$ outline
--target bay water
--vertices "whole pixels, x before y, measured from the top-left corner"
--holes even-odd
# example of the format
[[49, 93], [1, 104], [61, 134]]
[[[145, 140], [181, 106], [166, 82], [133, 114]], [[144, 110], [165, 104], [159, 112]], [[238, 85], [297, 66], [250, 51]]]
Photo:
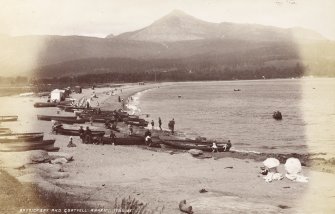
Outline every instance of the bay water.
[[[230, 139], [234, 149], [240, 150], [275, 153], [290, 153], [323, 152], [335, 158], [335, 78], [304, 78], [298, 79], [252, 80], [229, 81], [193, 82], [181, 82], [154, 88], [138, 93], [134, 96], [130, 107], [147, 120], [154, 120], [157, 129], [159, 116], [162, 120], [164, 129], [167, 129], [169, 120], [174, 118], [176, 122], [175, 129], [184, 133], [189, 137], [202, 136], [208, 138], [216, 138]], [[283, 120], [273, 120], [272, 115], [275, 110], [282, 111]], [[149, 113], [149, 117], [143, 116]]]

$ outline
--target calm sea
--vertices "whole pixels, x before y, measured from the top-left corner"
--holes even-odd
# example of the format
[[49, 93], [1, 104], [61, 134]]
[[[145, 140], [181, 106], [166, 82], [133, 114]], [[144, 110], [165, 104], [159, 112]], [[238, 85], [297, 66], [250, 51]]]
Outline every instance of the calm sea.
[[[329, 78], [312, 78], [308, 79], [262, 80], [240, 81], [194, 82], [177, 83], [148, 90], [135, 95], [132, 107], [136, 107], [139, 114], [150, 114], [149, 120], [154, 120], [158, 126], [158, 117], [162, 118], [163, 128], [167, 129], [168, 121], [174, 118], [176, 122], [175, 129], [185, 133], [191, 137], [201, 136], [209, 138], [222, 138], [231, 140], [235, 149], [251, 151], [282, 153], [296, 152], [300, 153], [311, 152], [326, 152], [335, 157], [335, 79]], [[283, 113], [283, 120], [277, 121], [272, 118], [272, 114], [276, 109]], [[238, 88], [240, 91], [233, 90]]]

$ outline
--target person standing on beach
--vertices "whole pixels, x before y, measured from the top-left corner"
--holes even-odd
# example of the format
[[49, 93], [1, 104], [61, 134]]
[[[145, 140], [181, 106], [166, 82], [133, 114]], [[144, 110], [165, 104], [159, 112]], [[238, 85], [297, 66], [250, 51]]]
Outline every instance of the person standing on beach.
[[122, 97], [118, 96], [118, 102], [121, 102], [121, 98]]
[[174, 128], [175, 124], [174, 117], [169, 123], [169, 127], [172, 133], [173, 135], [174, 133]]
[[154, 128], [154, 121], [152, 119], [151, 124], [153, 130]]
[[82, 143], [84, 143], [85, 133], [85, 129], [84, 131], [83, 126], [80, 126], [79, 133], [80, 138], [82, 141]]
[[129, 135], [132, 135], [133, 133], [133, 127], [130, 123], [128, 126], [129, 131]]
[[116, 136], [112, 130], [109, 137], [112, 143], [112, 145], [115, 145], [116, 143], [116, 138], [115, 140]]
[[86, 127], [85, 136], [85, 143], [91, 143], [92, 141], [92, 133], [88, 126]]
[[159, 117], [158, 121], [160, 130], [162, 130], [161, 126], [162, 124], [161, 118]]

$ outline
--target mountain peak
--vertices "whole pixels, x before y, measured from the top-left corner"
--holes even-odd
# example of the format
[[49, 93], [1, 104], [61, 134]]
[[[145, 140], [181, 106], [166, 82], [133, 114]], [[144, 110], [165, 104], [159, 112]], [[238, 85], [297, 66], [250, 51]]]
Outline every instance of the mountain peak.
[[175, 9], [173, 10], [168, 14], [165, 16], [191, 16], [189, 15], [183, 11], [178, 9]]
[[180, 10], [176, 9], [174, 10], [173, 10], [169, 13], [156, 21], [152, 24], [159, 24], [167, 22], [167, 23], [171, 22], [175, 24], [180, 21], [184, 21], [189, 22], [187, 21], [196, 22], [201, 21], [202, 23], [202, 20], [200, 20]]
[[322, 39], [320, 35], [311, 31], [301, 30], [292, 30], [275, 27], [252, 24], [238, 24], [223, 22], [225, 23], [212, 23], [199, 19], [180, 10], [176, 9], [144, 28], [131, 32], [123, 33], [115, 38], [140, 41], [163, 42], [170, 42], [192, 40], [215, 39], [234, 39], [252, 41], [257, 41], [261, 40], [265, 41], [286, 40], [292, 40], [292, 36], [299, 39], [300, 38], [317, 40], [321, 38]]

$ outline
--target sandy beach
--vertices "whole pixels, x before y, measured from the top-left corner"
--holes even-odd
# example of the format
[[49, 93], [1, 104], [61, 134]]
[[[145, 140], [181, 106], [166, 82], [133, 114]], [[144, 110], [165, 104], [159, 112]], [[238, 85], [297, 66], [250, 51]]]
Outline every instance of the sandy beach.
[[[12, 97], [0, 97], [2, 115], [18, 115], [20, 119], [16, 122], [1, 123], [2, 127], [7, 127], [16, 132], [45, 132], [44, 139], [56, 139], [55, 146], [60, 147], [60, 152], [72, 155], [74, 160], [62, 165], [62, 170], [68, 175], [57, 179], [41, 175], [34, 164], [23, 168], [19, 168], [7, 165], [11, 157], [14, 162], [20, 154], [14, 153], [0, 154], [1, 167], [19, 179], [30, 174], [30, 178], [23, 181], [37, 183], [42, 188], [50, 187], [55, 191], [65, 192], [70, 195], [80, 196], [82, 201], [94, 207], [112, 208], [116, 198], [132, 197], [148, 205], [149, 210], [164, 209], [163, 213], [173, 214], [180, 213], [178, 206], [179, 202], [185, 199], [193, 208], [195, 214], [246, 213], [335, 213], [334, 201], [335, 193], [334, 185], [335, 174], [313, 170], [309, 167], [303, 167], [303, 174], [309, 177], [309, 183], [294, 182], [287, 179], [266, 183], [259, 172], [263, 162], [221, 154], [208, 154], [209, 158], [201, 159], [195, 158], [186, 152], [174, 152], [168, 149], [154, 149], [138, 146], [130, 146], [94, 145], [82, 144], [79, 137], [74, 137], [74, 142], [78, 147], [66, 148], [69, 136], [55, 135], [51, 133], [51, 122], [37, 120], [36, 114], [57, 114], [56, 108], [43, 108], [37, 109], [32, 106], [36, 102], [46, 101], [46, 98], [10, 96]], [[147, 85], [129, 84], [116, 89], [114, 96], [107, 95], [111, 88], [96, 88], [94, 91], [97, 97], [92, 102], [92, 107], [99, 107], [103, 110], [119, 109], [122, 105], [117, 101], [119, 96], [124, 100], [138, 92], [172, 83], [148, 84]], [[90, 97], [93, 93], [93, 89], [84, 89], [82, 94], [72, 94], [71, 97], [78, 100], [83, 97]], [[103, 130], [102, 125], [93, 124], [92, 129]], [[60, 112], [59, 115], [71, 115], [74, 113]], [[279, 168], [279, 172], [284, 173], [283, 164]], [[199, 193], [200, 189], [207, 189], [206, 193]], [[47, 185], [41, 181], [46, 181]]]

